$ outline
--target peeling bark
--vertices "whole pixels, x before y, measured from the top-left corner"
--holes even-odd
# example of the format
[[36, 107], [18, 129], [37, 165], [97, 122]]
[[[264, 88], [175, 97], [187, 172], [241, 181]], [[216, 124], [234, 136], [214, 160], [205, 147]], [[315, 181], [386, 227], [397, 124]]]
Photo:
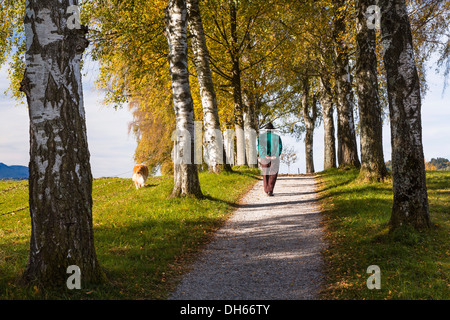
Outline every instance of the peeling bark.
[[172, 85], [174, 109], [176, 120], [176, 135], [174, 153], [174, 188], [171, 195], [172, 197], [187, 196], [202, 197], [198, 174], [197, 166], [194, 162], [194, 111], [189, 82], [187, 54], [187, 9], [185, 0], [170, 0], [165, 12], [165, 21], [166, 25], [165, 34], [167, 38], [169, 47], [169, 62]]
[[419, 79], [415, 63], [411, 30], [406, 7], [404, 0], [378, 0], [381, 11], [381, 31], [383, 51], [383, 58], [386, 72], [391, 128], [392, 158], [393, 188], [394, 197], [390, 224], [393, 229], [408, 223], [418, 229], [430, 228], [431, 224], [429, 213], [422, 139], [421, 114], [421, 100]]
[[356, 37], [357, 47], [356, 72], [356, 82], [360, 120], [360, 136], [361, 166], [359, 179], [373, 181], [382, 181], [388, 174], [384, 160], [382, 138], [382, 129], [381, 106], [379, 101], [377, 73], [376, 38], [375, 28], [369, 29], [365, 15], [368, 7], [373, 4], [371, 0], [357, 0], [355, 5], [357, 14], [357, 33]]
[[35, 284], [39, 286], [65, 288], [67, 277], [67, 266], [76, 265], [81, 269], [81, 279], [84, 284], [104, 281], [104, 276], [97, 261], [94, 245], [92, 219], [92, 179], [87, 138], [80, 67], [80, 61], [88, 42], [85, 37], [88, 28], [84, 26], [70, 30], [67, 26], [67, 8], [72, 5], [78, 5], [77, 1], [27, 0], [24, 19], [26, 42], [26, 70], [20, 88], [26, 95], [29, 108], [30, 128], [29, 199], [32, 229], [31, 234], [29, 260], [22, 279], [27, 284]]

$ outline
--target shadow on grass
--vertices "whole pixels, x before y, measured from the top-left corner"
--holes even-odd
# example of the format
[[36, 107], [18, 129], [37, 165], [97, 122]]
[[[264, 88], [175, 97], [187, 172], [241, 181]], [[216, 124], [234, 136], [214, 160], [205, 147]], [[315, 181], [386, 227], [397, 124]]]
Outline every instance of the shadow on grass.
[[159, 186], [159, 184], [147, 184], [143, 187], [146, 188], [147, 188]]
[[236, 169], [236, 167], [233, 167], [232, 171], [224, 171], [219, 174], [226, 175], [231, 175], [236, 174], [249, 177], [256, 180], [261, 180], [261, 174], [259, 169], [246, 168], [242, 169]]
[[127, 221], [125, 225], [95, 227], [94, 236], [97, 258], [108, 279], [107, 283], [100, 285], [86, 285], [82, 282], [82, 290], [67, 290], [66, 283], [62, 283], [60, 289], [56, 288], [45, 292], [39, 292], [35, 289], [20, 286], [20, 280], [27, 263], [29, 248], [29, 241], [23, 241], [19, 243], [0, 245], [0, 257], [8, 266], [0, 268], [0, 299], [150, 299], [165, 299], [165, 296], [172, 287], [165, 284], [177, 278], [182, 272], [181, 263], [192, 259], [193, 255], [210, 237], [212, 232], [222, 225], [223, 219], [200, 216], [191, 216], [183, 219], [159, 219], [152, 217], [140, 222]]
[[183, 219], [156, 219], [152, 218], [138, 223], [131, 223], [117, 228], [105, 227], [98, 228], [95, 235], [97, 256], [108, 277], [114, 280], [114, 294], [120, 295], [119, 291], [124, 293], [129, 298], [135, 298], [165, 299], [166, 295], [173, 289], [173, 285], [167, 284], [176, 281], [193, 260], [199, 249], [209, 241], [213, 232], [222, 225], [224, 219], [206, 217], [187, 217]]
[[228, 201], [214, 197], [210, 195], [206, 194], [204, 194], [202, 199], [204, 200], [208, 200], [216, 202], [219, 202], [229, 206], [233, 208], [238, 208], [239, 206], [239, 204], [234, 202]]
[[330, 175], [338, 181], [331, 181], [333, 182], [327, 181], [328, 182], [322, 181], [318, 183], [317, 182], [318, 192], [322, 192], [327, 191], [331, 189], [342, 187], [348, 185], [353, 182], [357, 179], [357, 171], [355, 170], [347, 171], [349, 170], [342, 170], [342, 175], [339, 175], [337, 180], [336, 177], [336, 173], [341, 173], [341, 170], [337, 169], [331, 169], [329, 170], [323, 171], [318, 174], [318, 176], [325, 179]]

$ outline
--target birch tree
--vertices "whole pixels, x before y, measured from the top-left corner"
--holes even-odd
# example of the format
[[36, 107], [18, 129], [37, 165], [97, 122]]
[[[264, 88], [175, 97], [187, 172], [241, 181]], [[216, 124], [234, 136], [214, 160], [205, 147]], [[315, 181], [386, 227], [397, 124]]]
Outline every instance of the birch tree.
[[35, 0], [27, 0], [24, 19], [26, 43], [26, 67], [20, 90], [25, 93], [29, 109], [30, 127], [29, 200], [31, 220], [31, 234], [29, 260], [24, 275], [25, 282], [46, 286], [65, 287], [67, 276], [66, 270], [71, 264], [80, 267], [82, 282], [100, 282], [104, 277], [97, 260], [94, 245], [92, 219], [92, 178], [89, 157], [80, 67], [80, 60], [84, 51], [88, 45], [86, 38], [87, 28], [79, 24], [77, 1]]
[[319, 94], [318, 99], [321, 106], [324, 131], [324, 170], [337, 167], [336, 158], [336, 145], [334, 115], [336, 95], [335, 84], [335, 61], [336, 57], [335, 50], [335, 39], [333, 36], [334, 26], [329, 22], [333, 20], [334, 13], [330, 2], [330, 6], [325, 3], [314, 3], [314, 11], [319, 11], [317, 15], [310, 15], [313, 19], [309, 33], [312, 38], [310, 42], [311, 46], [309, 52], [313, 51], [316, 58], [316, 70], [319, 82]]
[[168, 55], [172, 86], [173, 100], [176, 122], [176, 135], [174, 153], [174, 187], [171, 197], [177, 197], [183, 195], [193, 196], [198, 197], [202, 196], [198, 175], [197, 165], [194, 162], [194, 114], [193, 103], [189, 83], [188, 63], [187, 56], [187, 15], [186, 0], [170, 0], [165, 12], [165, 32], [169, 47], [169, 55]]
[[242, 93], [241, 76], [241, 65], [240, 48], [238, 40], [237, 25], [237, 0], [229, 0], [230, 20], [231, 50], [229, 51], [232, 65], [231, 66], [232, 81], [234, 105], [234, 119], [236, 139], [236, 165], [245, 165], [246, 161], [244, 126], [244, 109]]
[[324, 127], [324, 170], [325, 170], [337, 167], [336, 162], [335, 132], [334, 122], [334, 118], [333, 116], [334, 112], [332, 92], [329, 79], [326, 75], [323, 75], [320, 80], [320, 93], [319, 100], [322, 107], [322, 115]]
[[246, 162], [249, 167], [254, 168], [258, 168], [257, 157], [257, 143], [256, 139], [257, 135], [257, 117], [255, 108], [254, 97], [252, 93], [245, 89], [244, 89], [242, 93], [243, 98], [244, 110], [244, 132], [245, 138]]
[[346, 33], [345, 16], [345, 0], [333, 0], [337, 10], [333, 21], [335, 42], [336, 48], [335, 75], [337, 94], [337, 110], [338, 120], [337, 124], [338, 146], [338, 159], [339, 167], [351, 166], [360, 167], [360, 162], [358, 158], [353, 111], [353, 101], [352, 82], [349, 61], [349, 49], [344, 40], [344, 34]]
[[224, 160], [224, 148], [217, 105], [217, 101], [210, 67], [208, 50], [202, 22], [198, 0], [187, 0], [187, 8], [189, 16], [188, 23], [190, 32], [193, 36], [192, 41], [192, 47], [194, 54], [195, 63], [200, 90], [200, 94], [202, 102], [204, 127], [205, 131], [205, 147], [207, 151], [209, 171], [217, 173], [224, 169], [228, 171], [232, 168]]
[[357, 18], [356, 22], [357, 26], [356, 42], [357, 46], [356, 69], [355, 77], [358, 99], [358, 103], [360, 119], [360, 144], [361, 160], [360, 179], [369, 180], [379, 181], [384, 179], [388, 173], [385, 165], [383, 153], [381, 108], [378, 91], [376, 40], [375, 25], [365, 17], [372, 0], [355, 0], [355, 6]]
[[429, 211], [422, 138], [421, 115], [421, 96], [418, 72], [416, 68], [411, 31], [405, 0], [380, 0], [379, 4], [381, 11], [381, 32], [384, 64], [386, 72], [391, 130], [392, 156], [393, 190], [394, 197], [390, 224], [393, 229], [405, 224], [409, 224], [418, 229], [428, 228], [431, 226]]
[[316, 98], [313, 98], [311, 104], [310, 97], [310, 88], [309, 77], [304, 77], [302, 81], [302, 110], [303, 118], [305, 126], [305, 147], [306, 169], [306, 173], [314, 173], [315, 171], [314, 167], [313, 148], [313, 141], [315, 124], [317, 116]]

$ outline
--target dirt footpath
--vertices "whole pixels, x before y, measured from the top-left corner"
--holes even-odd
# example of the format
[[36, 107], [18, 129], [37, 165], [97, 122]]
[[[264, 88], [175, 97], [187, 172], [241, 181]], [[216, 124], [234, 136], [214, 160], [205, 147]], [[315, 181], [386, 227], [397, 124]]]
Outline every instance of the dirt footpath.
[[191, 271], [185, 275], [175, 291], [169, 299], [210, 300], [263, 300], [267, 299], [278, 300], [294, 300], [317, 299], [323, 276], [323, 264], [321, 253], [325, 246], [321, 225], [321, 215], [315, 191], [315, 180], [313, 176], [303, 175], [278, 177], [273, 197], [267, 196], [263, 190], [262, 180], [258, 181], [254, 187], [243, 199], [239, 207], [225, 225], [216, 234], [213, 240], [205, 249], [194, 264]]

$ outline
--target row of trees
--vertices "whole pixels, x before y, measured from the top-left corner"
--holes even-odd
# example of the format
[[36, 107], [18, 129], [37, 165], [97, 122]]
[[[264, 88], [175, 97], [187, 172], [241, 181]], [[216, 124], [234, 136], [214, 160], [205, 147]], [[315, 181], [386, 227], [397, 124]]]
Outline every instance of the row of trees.
[[[379, 0], [375, 20], [380, 19], [380, 29], [368, 17], [372, 3], [367, 0], [280, 1], [226, 0], [145, 0], [141, 1], [99, 0], [83, 1], [82, 24], [72, 24], [78, 17], [78, 1], [33, 0], [23, 1], [6, 0], [1, 3], [2, 21], [0, 43], [3, 62], [8, 53], [12, 54], [11, 78], [13, 95], [26, 97], [30, 111], [30, 207], [32, 230], [29, 262], [24, 279], [49, 284], [61, 283], [68, 265], [75, 264], [81, 267], [85, 281], [99, 281], [103, 276], [95, 257], [92, 228], [92, 179], [89, 164], [81, 79], [81, 58], [88, 44], [87, 37], [93, 45], [88, 53], [101, 64], [99, 86], [107, 91], [106, 101], [118, 105], [128, 101], [135, 120], [131, 127], [139, 139], [135, 159], [174, 172], [173, 196], [202, 196], [196, 164], [182, 163], [171, 164], [172, 132], [177, 129], [176, 158], [182, 158], [185, 152], [194, 152], [194, 120], [203, 120], [209, 168], [213, 173], [229, 169], [219, 155], [224, 155], [221, 136], [216, 133], [230, 127], [236, 130], [236, 164], [244, 164], [254, 143], [245, 134], [252, 130], [258, 131], [269, 120], [277, 120], [287, 132], [304, 136], [308, 171], [313, 172], [313, 132], [318, 120], [323, 119], [325, 134], [325, 168], [350, 166], [361, 167], [361, 179], [382, 180], [386, 175], [381, 143], [382, 105], [387, 101], [391, 121], [394, 193], [391, 224], [394, 228], [406, 223], [422, 229], [430, 226], [425, 178], [420, 116], [421, 92], [424, 88], [423, 63], [431, 51], [442, 50], [440, 63], [448, 63], [448, 42], [442, 46], [439, 37], [448, 25], [448, 0], [409, 1], [409, 13], [405, 0]], [[357, 155], [356, 130], [361, 134], [361, 161]], [[337, 112], [337, 142], [333, 118], [334, 108]], [[354, 119], [357, 104], [359, 124]], [[21, 90], [14, 89], [19, 81]]]
[[[425, 58], [422, 50], [430, 42], [437, 42], [435, 36], [446, 29], [448, 3], [439, 1], [410, 1], [410, 16], [405, 1], [379, 1], [375, 7], [370, 0], [350, 1], [343, 0], [323, 1], [266, 1], [262, 2], [229, 0], [225, 1], [204, 1], [200, 9], [197, 1], [187, 1], [185, 20], [178, 23], [186, 24], [181, 42], [169, 43], [169, 49], [183, 42], [185, 95], [193, 97], [184, 100], [189, 120], [178, 118], [175, 91], [173, 93], [177, 130], [183, 129], [194, 135], [192, 122], [203, 117], [207, 145], [221, 138], [207, 133], [209, 129], [234, 127], [236, 134], [236, 160], [238, 165], [245, 164], [250, 149], [244, 133], [250, 130], [258, 131], [267, 119], [278, 119], [287, 132], [304, 135], [307, 172], [314, 172], [313, 153], [313, 132], [320, 115], [324, 122], [325, 136], [325, 169], [333, 167], [360, 167], [360, 179], [382, 181], [388, 173], [384, 162], [382, 140], [382, 98], [388, 103], [391, 124], [394, 189], [394, 202], [391, 223], [394, 228], [408, 221], [420, 228], [429, 226], [427, 195], [425, 181], [420, 112], [423, 91]], [[186, 194], [200, 196], [200, 191], [195, 166], [180, 174], [176, 165], [174, 195]], [[94, 50], [100, 53], [100, 60], [112, 57], [106, 50], [104, 44], [100, 41]], [[414, 43], [410, 19], [421, 22], [421, 29], [413, 29], [422, 44]], [[361, 137], [361, 161], [358, 156], [356, 134], [357, 129]], [[133, 4], [122, 9], [132, 16], [136, 12]], [[333, 109], [337, 110], [337, 142], [335, 136]], [[155, 114], [156, 106], [152, 105], [141, 114]], [[180, 193], [176, 188], [179, 181], [187, 184]], [[104, 37], [112, 32], [101, 28], [97, 32]], [[145, 136], [139, 136], [140, 145], [147, 145]], [[172, 85], [174, 89], [174, 68], [170, 66]], [[111, 93], [122, 98], [124, 93], [116, 90]], [[116, 46], [129, 38], [112, 41]], [[201, 23], [200, 11], [209, 23]], [[355, 122], [356, 104], [360, 123]], [[123, 61], [123, 57], [114, 52], [114, 58]], [[191, 52], [189, 45], [187, 33], [191, 35]], [[121, 83], [127, 91], [131, 86]], [[138, 116], [137, 123], [146, 121]], [[140, 69], [140, 62], [136, 62], [136, 69]], [[104, 68], [105, 73], [114, 72], [109, 69]], [[181, 123], [188, 124], [181, 128], [177, 125]], [[114, 20], [123, 14], [120, 10]], [[432, 27], [433, 36], [428, 35]], [[132, 92], [131, 97], [140, 95]], [[157, 60], [150, 60], [150, 66]]]

